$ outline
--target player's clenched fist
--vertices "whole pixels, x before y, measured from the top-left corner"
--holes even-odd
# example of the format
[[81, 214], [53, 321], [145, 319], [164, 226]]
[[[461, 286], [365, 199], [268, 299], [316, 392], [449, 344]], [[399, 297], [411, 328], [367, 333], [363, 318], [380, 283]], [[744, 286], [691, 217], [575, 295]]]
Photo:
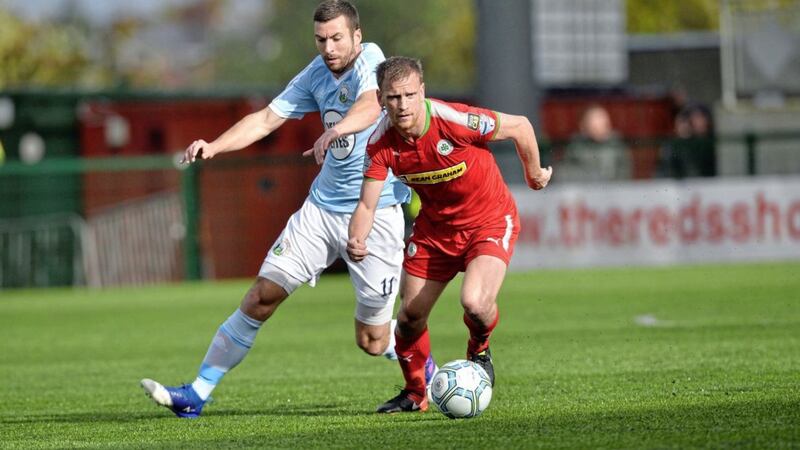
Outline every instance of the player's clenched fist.
[[365, 243], [354, 238], [350, 238], [347, 243], [347, 252], [351, 260], [355, 262], [359, 262], [363, 260], [369, 253]]
[[216, 152], [213, 149], [210, 143], [203, 140], [196, 140], [189, 145], [185, 151], [183, 158], [180, 162], [186, 164], [194, 162], [198, 157], [204, 159], [212, 159]]
[[547, 168], [539, 170], [538, 172], [529, 177], [528, 182], [529, 187], [535, 190], [540, 190], [547, 186], [552, 176], [552, 167], [548, 166]]

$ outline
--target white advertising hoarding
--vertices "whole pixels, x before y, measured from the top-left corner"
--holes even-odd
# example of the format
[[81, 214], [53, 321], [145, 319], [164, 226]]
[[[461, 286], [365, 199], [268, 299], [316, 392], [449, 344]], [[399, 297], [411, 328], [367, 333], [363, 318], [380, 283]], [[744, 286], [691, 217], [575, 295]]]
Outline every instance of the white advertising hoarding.
[[518, 187], [512, 189], [519, 209], [522, 227], [510, 269], [607, 266], [658, 265], [690, 263], [800, 259], [800, 176], [774, 177], [616, 182], [605, 184], [560, 185], [553, 183], [541, 192]]

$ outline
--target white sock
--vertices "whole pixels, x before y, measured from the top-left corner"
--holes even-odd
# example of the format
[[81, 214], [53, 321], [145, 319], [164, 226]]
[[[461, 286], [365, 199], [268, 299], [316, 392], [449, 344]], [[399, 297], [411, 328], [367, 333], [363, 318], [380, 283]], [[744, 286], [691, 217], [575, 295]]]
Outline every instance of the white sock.
[[207, 400], [216, 385], [211, 384], [204, 380], [198, 377], [191, 385], [194, 390], [203, 401]]

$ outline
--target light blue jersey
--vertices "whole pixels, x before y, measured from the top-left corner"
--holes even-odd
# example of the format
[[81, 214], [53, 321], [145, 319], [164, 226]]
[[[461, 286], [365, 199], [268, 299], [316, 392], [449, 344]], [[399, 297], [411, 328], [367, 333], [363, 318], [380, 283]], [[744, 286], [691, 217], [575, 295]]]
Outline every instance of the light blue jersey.
[[[376, 66], [385, 59], [381, 50], [376, 44], [365, 43], [353, 67], [339, 78], [335, 78], [323, 61], [321, 55], [317, 57], [291, 81], [282, 93], [271, 102], [270, 107], [279, 117], [297, 119], [302, 118], [305, 113], [320, 111], [325, 129], [329, 129], [342, 119], [356, 100], [363, 92], [378, 88], [375, 73]], [[335, 141], [328, 150], [320, 172], [311, 185], [309, 199], [321, 208], [335, 212], [352, 213], [358, 201], [363, 177], [363, 164], [367, 142], [380, 119], [375, 124], [356, 134], [344, 136]], [[379, 208], [407, 202], [410, 198], [410, 190], [393, 176], [386, 180], [379, 202]]]

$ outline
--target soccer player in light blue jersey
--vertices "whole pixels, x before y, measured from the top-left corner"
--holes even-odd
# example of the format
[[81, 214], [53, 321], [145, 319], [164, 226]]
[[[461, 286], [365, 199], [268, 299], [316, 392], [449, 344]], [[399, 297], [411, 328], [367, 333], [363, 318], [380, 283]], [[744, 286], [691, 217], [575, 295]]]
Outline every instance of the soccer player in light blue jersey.
[[[198, 417], [212, 391], [226, 373], [242, 361], [252, 346], [259, 328], [294, 290], [304, 283], [314, 286], [322, 271], [340, 257], [346, 261], [356, 296], [355, 331], [357, 345], [370, 355], [384, 355], [394, 360], [394, 333], [391, 317], [400, 279], [404, 245], [404, 220], [400, 204], [409, 201], [410, 190], [394, 178], [387, 181], [381, 193], [375, 221], [368, 243], [372, 257], [357, 264], [346, 257], [348, 225], [360, 195], [365, 150], [368, 139], [382, 114], [377, 98], [376, 66], [385, 59], [381, 49], [373, 43], [363, 43], [357, 10], [347, 1], [328, 0], [321, 3], [314, 12], [314, 34], [319, 55], [289, 83], [285, 90], [264, 109], [246, 116], [212, 142], [196, 140], [185, 150], [184, 161], [191, 164], [198, 158], [209, 159], [218, 154], [241, 149], [268, 135], [289, 119], [299, 119], [306, 113], [319, 111], [326, 130], [304, 155], [313, 157], [323, 167], [311, 186], [309, 195], [300, 210], [295, 213], [268, 253], [252, 286], [244, 297], [239, 308], [221, 325], [212, 341], [194, 383], [170, 388], [150, 379], [142, 379], [141, 384], [147, 394], [158, 404], [169, 408], [179, 417]], [[435, 366], [431, 358], [428, 367], [431, 377]]]

